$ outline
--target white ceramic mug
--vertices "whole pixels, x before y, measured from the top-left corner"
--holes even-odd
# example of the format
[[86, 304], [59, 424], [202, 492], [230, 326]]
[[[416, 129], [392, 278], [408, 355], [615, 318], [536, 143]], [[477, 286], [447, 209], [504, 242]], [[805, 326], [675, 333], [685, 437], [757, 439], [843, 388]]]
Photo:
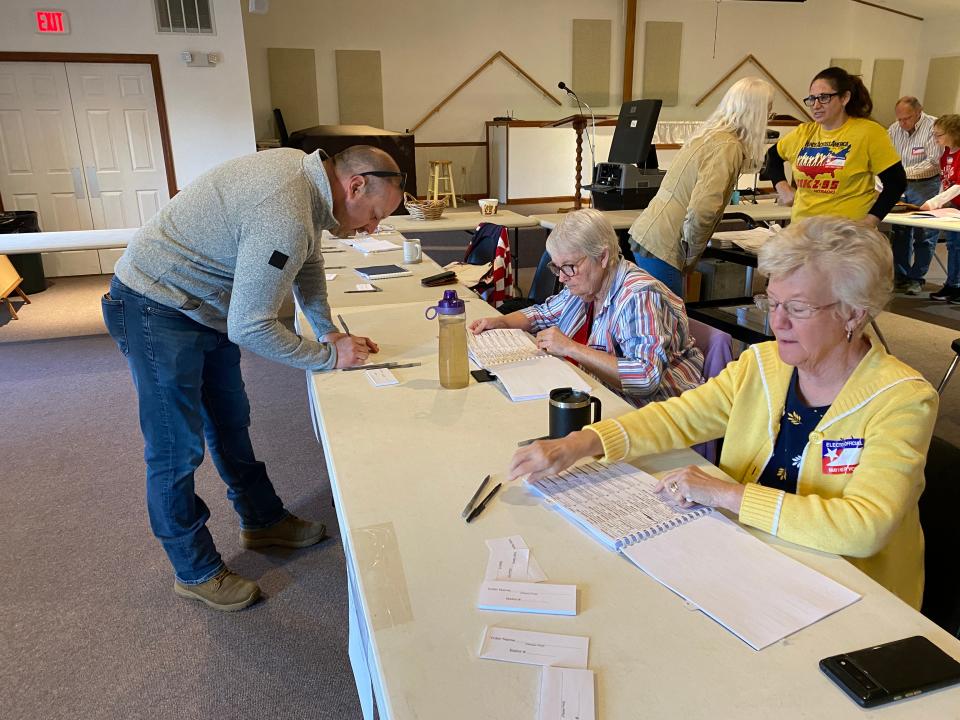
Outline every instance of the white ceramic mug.
[[481, 199], [478, 201], [482, 215], [487, 216], [496, 215], [497, 213], [498, 199], [494, 198], [490, 198], [488, 199]]
[[421, 243], [419, 239], [405, 239], [403, 242], [403, 252], [404, 262], [408, 264], [413, 264], [421, 262], [422, 258], [422, 254]]

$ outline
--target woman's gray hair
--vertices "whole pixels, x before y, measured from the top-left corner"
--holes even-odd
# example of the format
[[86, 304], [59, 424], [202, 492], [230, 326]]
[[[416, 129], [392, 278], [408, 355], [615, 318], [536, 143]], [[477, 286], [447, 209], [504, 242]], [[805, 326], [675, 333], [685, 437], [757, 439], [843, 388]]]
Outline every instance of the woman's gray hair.
[[758, 253], [758, 270], [771, 279], [786, 276], [806, 265], [828, 276], [834, 294], [841, 305], [841, 310], [865, 310], [867, 323], [878, 315], [891, 299], [893, 283], [893, 262], [890, 242], [876, 230], [843, 217], [826, 215], [810, 217], [793, 223], [770, 239]]
[[695, 135], [689, 139], [688, 143], [695, 138], [720, 130], [731, 132], [741, 141], [746, 157], [746, 162], [742, 172], [752, 172], [758, 170], [763, 164], [766, 154], [766, 132], [769, 109], [774, 96], [774, 87], [759, 77], [747, 77], [739, 80], [726, 92], [717, 108], [706, 120]]
[[557, 224], [546, 240], [546, 250], [552, 257], [556, 251], [578, 251], [595, 260], [599, 259], [606, 248], [611, 266], [615, 266], [620, 254], [619, 243], [616, 232], [604, 214], [594, 208], [588, 208], [566, 213]]

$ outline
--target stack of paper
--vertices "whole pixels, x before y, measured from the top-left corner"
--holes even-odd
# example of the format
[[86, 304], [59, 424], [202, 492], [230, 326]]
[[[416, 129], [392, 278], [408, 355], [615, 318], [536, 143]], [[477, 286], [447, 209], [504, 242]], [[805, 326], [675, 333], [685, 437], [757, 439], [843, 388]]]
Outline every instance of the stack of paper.
[[394, 243], [388, 240], [369, 237], [356, 237], [340, 240], [365, 254], [383, 252], [402, 249], [401, 246]]
[[490, 552], [484, 580], [499, 580], [537, 582], [544, 582], [547, 577], [520, 535], [509, 536], [485, 541]]
[[855, 602], [860, 595], [767, 545], [739, 526], [718, 513], [713, 513], [642, 542], [622, 548], [621, 552], [645, 572], [698, 607], [702, 611], [756, 649], [760, 650]]
[[577, 636], [525, 631], [499, 627], [487, 627], [484, 632], [479, 653], [480, 658], [509, 662], [542, 666], [538, 716], [539, 720], [595, 720], [594, 672], [586, 669], [588, 653], [589, 638]]

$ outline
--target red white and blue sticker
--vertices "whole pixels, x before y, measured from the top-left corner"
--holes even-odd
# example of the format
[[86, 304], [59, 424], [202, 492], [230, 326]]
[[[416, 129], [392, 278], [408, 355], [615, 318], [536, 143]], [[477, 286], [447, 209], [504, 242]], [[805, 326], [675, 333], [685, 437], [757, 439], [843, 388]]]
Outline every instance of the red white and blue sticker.
[[822, 473], [830, 475], [853, 473], [858, 465], [864, 445], [864, 438], [849, 438], [840, 440], [824, 440], [822, 444]]

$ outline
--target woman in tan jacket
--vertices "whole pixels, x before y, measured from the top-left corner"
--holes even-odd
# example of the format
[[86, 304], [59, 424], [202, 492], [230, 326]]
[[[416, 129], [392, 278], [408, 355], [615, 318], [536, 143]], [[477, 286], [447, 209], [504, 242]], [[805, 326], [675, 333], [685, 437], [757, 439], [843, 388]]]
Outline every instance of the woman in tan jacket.
[[773, 87], [761, 78], [749, 77], [737, 81], [725, 94], [718, 108], [706, 121], [698, 133], [687, 141], [673, 160], [655, 197], [630, 228], [630, 241], [638, 266], [665, 284], [676, 294], [682, 297], [682, 275], [694, 267], [722, 216], [742, 172], [755, 172], [762, 165], [765, 154], [766, 124], [772, 104]]

